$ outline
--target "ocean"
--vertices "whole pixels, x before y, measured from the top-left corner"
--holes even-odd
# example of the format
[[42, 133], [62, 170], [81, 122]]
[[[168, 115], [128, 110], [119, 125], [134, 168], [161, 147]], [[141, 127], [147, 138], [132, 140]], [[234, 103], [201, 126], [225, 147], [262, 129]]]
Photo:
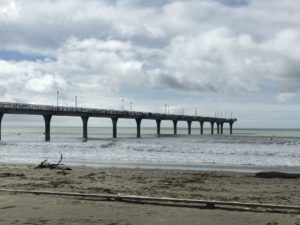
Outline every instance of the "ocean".
[[99, 167], [110, 167], [176, 169], [211, 170], [236, 171], [247, 171], [274, 170], [300, 172], [300, 130], [264, 129], [234, 129], [234, 134], [229, 136], [229, 130], [225, 129], [223, 135], [217, 134], [211, 136], [209, 128], [204, 130], [205, 135], [200, 135], [200, 129], [192, 128], [192, 135], [188, 136], [186, 128], [178, 128], [178, 135], [172, 135], [173, 128], [161, 128], [161, 136], [156, 138], [156, 127], [141, 129], [142, 138], [136, 138], [136, 127], [118, 127], [118, 139], [112, 139], [112, 127], [88, 127], [89, 139], [85, 143], [82, 139], [82, 127], [51, 126], [51, 142], [44, 142], [44, 126], [2, 126], [2, 141], [0, 141], [0, 164], [37, 164], [46, 159], [53, 163], [57, 162], [63, 153], [63, 164], [69, 165]]

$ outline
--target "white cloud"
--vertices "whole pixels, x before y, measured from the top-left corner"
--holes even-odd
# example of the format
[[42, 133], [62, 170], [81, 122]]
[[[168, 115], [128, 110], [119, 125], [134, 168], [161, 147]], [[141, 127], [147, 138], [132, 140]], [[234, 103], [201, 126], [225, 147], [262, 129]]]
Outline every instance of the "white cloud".
[[44, 75], [36, 73], [37, 74], [34, 74], [32, 78], [29, 78], [24, 86], [24, 90], [34, 92], [41, 93], [45, 94], [50, 92], [56, 89], [57, 90], [62, 89], [66, 89], [67, 85], [66, 86], [66, 82], [61, 76], [48, 74], [44, 74]]
[[18, 6], [16, 2], [12, 0], [12, 1], [7, 0], [4, 0], [0, 1], [0, 24], [12, 23], [16, 21], [19, 15], [19, 10]]
[[[140, 0], [88, 1], [77, 0], [71, 1], [32, 0], [24, 1], [0, 1], [0, 59], [3, 50], [17, 55], [14, 60], [0, 60], [0, 94], [5, 100], [43, 103], [52, 97], [55, 104], [56, 90], [60, 90], [62, 103], [71, 104], [76, 94], [88, 106], [116, 107], [123, 96], [122, 88], [134, 92], [134, 90], [151, 91], [158, 89], [168, 90], [171, 96], [180, 93], [185, 96], [198, 95], [204, 98], [220, 98], [225, 102], [241, 96], [248, 101], [259, 95], [259, 101], [273, 97], [270, 101], [279, 102], [295, 100], [300, 86], [300, 29], [300, 5], [299, 1], [223, 0], [195, 0], [179, 1], [175, 0], [146, 3]], [[34, 55], [41, 55], [41, 60], [30, 60], [25, 57]], [[157, 101], [148, 95], [147, 100]]]
[[280, 102], [284, 102], [288, 101], [292, 99], [296, 96], [296, 93], [281, 93], [277, 96], [277, 100]]

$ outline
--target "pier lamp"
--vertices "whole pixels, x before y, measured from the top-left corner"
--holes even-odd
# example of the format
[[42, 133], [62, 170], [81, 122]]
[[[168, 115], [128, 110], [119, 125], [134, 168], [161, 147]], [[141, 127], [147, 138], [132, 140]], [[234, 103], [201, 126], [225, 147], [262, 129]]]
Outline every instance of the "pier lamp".
[[122, 110], [124, 110], [124, 99], [122, 99]]
[[75, 96], [75, 107], [77, 110], [77, 96]]
[[58, 103], [59, 95], [59, 91], [57, 91], [57, 109], [58, 107]]
[[130, 109], [132, 112], [132, 102], [130, 102]]

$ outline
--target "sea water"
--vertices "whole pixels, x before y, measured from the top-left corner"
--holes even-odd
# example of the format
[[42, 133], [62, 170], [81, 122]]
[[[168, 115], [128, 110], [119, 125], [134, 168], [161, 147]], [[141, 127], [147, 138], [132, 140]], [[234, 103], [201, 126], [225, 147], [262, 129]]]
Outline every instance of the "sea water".
[[2, 126], [2, 141], [0, 141], [0, 164], [37, 164], [46, 159], [54, 163], [58, 161], [61, 153], [63, 157], [63, 163], [67, 165], [74, 165], [100, 167], [125, 167], [185, 169], [197, 169], [242, 171], [271, 170], [278, 170], [300, 172], [300, 130], [245, 129], [234, 129], [234, 134], [229, 136], [229, 132], [226, 128], [223, 135], [219, 134], [211, 135], [209, 129], [204, 130], [205, 135], [200, 135], [200, 129], [192, 128], [192, 135], [187, 135], [187, 128], [178, 128], [178, 135], [172, 135], [173, 128], [162, 128], [160, 137], [156, 137], [156, 128], [141, 128], [141, 138], [136, 138], [136, 127], [118, 127], [118, 139], [112, 139], [112, 127], [89, 127], [89, 140], [83, 141], [82, 137], [82, 127], [51, 127], [51, 142], [44, 142], [44, 126]]

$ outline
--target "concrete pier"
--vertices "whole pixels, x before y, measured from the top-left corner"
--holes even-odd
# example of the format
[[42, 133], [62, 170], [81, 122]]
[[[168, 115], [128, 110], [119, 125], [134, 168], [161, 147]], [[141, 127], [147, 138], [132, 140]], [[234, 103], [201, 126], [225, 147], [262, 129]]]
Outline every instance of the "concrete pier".
[[117, 138], [117, 124], [118, 118], [116, 117], [112, 117], [111, 120], [112, 120], [113, 128], [113, 138]]
[[160, 119], [156, 119], [157, 129], [157, 136], [160, 136], [161, 120]]
[[230, 128], [230, 134], [234, 133], [233, 132], [233, 122], [229, 122]]
[[203, 135], [203, 131], [204, 121], [200, 121], [200, 134]]
[[234, 118], [221, 118], [197, 116], [182, 115], [145, 112], [118, 110], [113, 110], [94, 108], [87, 108], [45, 105], [29, 104], [5, 102], [0, 102], [0, 141], [1, 139], [1, 126], [4, 114], [15, 114], [38, 115], [42, 115], [45, 123], [45, 140], [50, 142], [50, 132], [51, 118], [54, 116], [64, 116], [81, 117], [83, 126], [83, 139], [87, 141], [88, 135], [88, 121], [90, 117], [111, 118], [112, 122], [113, 130], [112, 134], [113, 138], [117, 138], [117, 122], [119, 118], [126, 119], [135, 119], [137, 124], [137, 137], [141, 137], [141, 121], [145, 119], [156, 121], [157, 129], [157, 136], [161, 136], [161, 121], [166, 120], [173, 122], [174, 132], [175, 136], [177, 133], [177, 127], [178, 121], [184, 121], [188, 123], [188, 134], [191, 135], [191, 128], [192, 122], [200, 122], [200, 133], [203, 134], [203, 129], [204, 123], [211, 123], [211, 134], [214, 134], [214, 124], [217, 124], [217, 132], [223, 134], [223, 125], [228, 123], [230, 127], [230, 134], [233, 134], [233, 124], [238, 120]]
[[212, 121], [210, 122], [211, 124], [211, 134], [214, 134], [214, 123], [216, 122]]
[[220, 125], [220, 129], [222, 135], [223, 133], [223, 124], [225, 123], [221, 122]]
[[178, 120], [173, 120], [174, 131], [174, 135], [177, 135], [177, 126]]
[[187, 121], [188, 125], [188, 135], [191, 135], [191, 127], [192, 121]]
[[1, 131], [2, 123], [2, 119], [4, 114], [2, 113], [0, 113], [0, 141], [1, 139]]
[[45, 124], [45, 141], [50, 141], [50, 126], [52, 115], [43, 115], [44, 120]]
[[89, 117], [87, 116], [81, 116], [82, 121], [83, 125], [83, 140], [87, 140], [88, 138], [88, 121]]
[[141, 123], [142, 119], [140, 118], [136, 118], [137, 128], [137, 137], [139, 138], [141, 135]]

